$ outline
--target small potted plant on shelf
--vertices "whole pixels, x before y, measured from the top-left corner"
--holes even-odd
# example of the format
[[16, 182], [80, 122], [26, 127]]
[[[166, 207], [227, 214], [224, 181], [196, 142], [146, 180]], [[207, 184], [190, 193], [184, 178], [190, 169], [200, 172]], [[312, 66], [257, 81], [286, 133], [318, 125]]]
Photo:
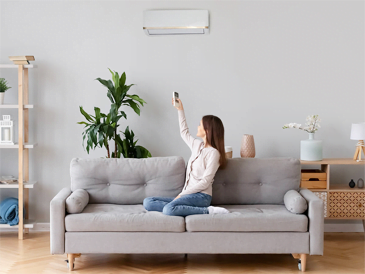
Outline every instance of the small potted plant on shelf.
[[0, 104], [3, 104], [4, 100], [5, 91], [11, 88], [7, 86], [7, 80], [6, 82], [5, 78], [0, 78]]

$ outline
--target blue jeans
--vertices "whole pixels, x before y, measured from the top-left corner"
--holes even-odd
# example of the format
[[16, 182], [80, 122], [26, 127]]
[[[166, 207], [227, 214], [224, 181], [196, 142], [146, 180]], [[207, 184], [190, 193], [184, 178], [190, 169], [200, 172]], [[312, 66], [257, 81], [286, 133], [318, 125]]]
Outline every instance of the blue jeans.
[[171, 198], [167, 197], [148, 197], [144, 199], [143, 204], [144, 208], [149, 211], [157, 211], [162, 212], [166, 215], [175, 216], [184, 216], [196, 214], [209, 214], [208, 205], [209, 207], [213, 196], [203, 193], [199, 192], [197, 193], [182, 195], [179, 199], [174, 200], [175, 197]]

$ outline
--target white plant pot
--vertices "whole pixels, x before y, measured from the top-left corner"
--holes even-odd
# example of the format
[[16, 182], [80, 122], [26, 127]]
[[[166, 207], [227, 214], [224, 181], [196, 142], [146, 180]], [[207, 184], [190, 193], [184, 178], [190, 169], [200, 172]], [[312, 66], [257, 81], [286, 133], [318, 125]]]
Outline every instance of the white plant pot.
[[314, 133], [309, 133], [309, 139], [305, 140], [301, 140], [300, 149], [300, 160], [307, 161], [318, 161], [322, 160], [323, 149], [322, 140], [315, 140], [314, 137]]
[[0, 92], [0, 104], [3, 104], [4, 102], [4, 100], [5, 92]]

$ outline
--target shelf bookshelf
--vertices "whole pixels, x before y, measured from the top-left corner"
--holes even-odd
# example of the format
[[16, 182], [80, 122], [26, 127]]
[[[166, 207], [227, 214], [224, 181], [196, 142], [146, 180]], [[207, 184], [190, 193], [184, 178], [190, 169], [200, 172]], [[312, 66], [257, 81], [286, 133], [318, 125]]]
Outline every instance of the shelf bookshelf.
[[[19, 69], [19, 66], [21, 65], [7, 64], [0, 64], [0, 69], [3, 68], [8, 68]], [[27, 64], [29, 65], [22, 65], [24, 69], [35, 68], [37, 68], [37, 65], [31, 64]]]
[[[17, 149], [19, 148], [19, 144], [16, 144], [12, 145], [0, 145], [0, 148], [6, 149], [17, 148]], [[24, 143], [23, 145], [25, 149], [33, 148], [37, 146], [39, 144], [35, 143]]]
[[[342, 183], [340, 184], [331, 184], [330, 173], [331, 166], [340, 165], [354, 165], [365, 166], [365, 161], [357, 161], [352, 158], [325, 158], [321, 161], [301, 161], [302, 167], [306, 165], [320, 165], [321, 168], [315, 172], [312, 172], [302, 168], [302, 174], [301, 187], [303, 185], [310, 190], [324, 201], [325, 207], [324, 215], [326, 219], [354, 219], [363, 221], [364, 231], [365, 229], [365, 189], [356, 187], [352, 188], [347, 184]], [[317, 185], [323, 185], [323, 188], [316, 188]], [[313, 188], [309, 187], [312, 183]]]
[[337, 191], [339, 190], [344, 191], [361, 192], [365, 192], [365, 189], [361, 189], [356, 186], [354, 188], [350, 188], [348, 184], [334, 184], [330, 185], [329, 191]]
[[[35, 220], [29, 220], [29, 219], [24, 221], [23, 226], [26, 229], [33, 228], [35, 224]], [[19, 225], [11, 226], [7, 224], [0, 224], [0, 228], [18, 228], [19, 230]]]
[[[15, 105], [3, 104], [4, 105], [0, 105], [0, 109], [3, 108], [18, 109], [19, 107], [19, 105]], [[26, 109], [33, 108], [33, 105], [23, 105], [23, 108]]]
[[[0, 188], [4, 188], [13, 189], [19, 188], [19, 184], [0, 184]], [[24, 182], [23, 185], [24, 188], [34, 188], [34, 187], [37, 182], [35, 181], [32, 181], [28, 182]]]
[[[29, 143], [29, 110], [34, 106], [29, 104], [29, 84], [28, 69], [36, 68], [38, 66], [31, 64], [22, 65], [8, 64], [0, 64], [0, 69], [18, 69], [18, 105], [10, 104], [6, 104], [0, 105], [0, 109], [18, 109], [18, 143], [14, 145], [0, 145], [0, 149], [8, 149], [10, 148], [17, 149], [18, 153], [18, 184], [8, 184], [10, 185], [0, 184], [0, 188], [18, 189], [18, 212], [19, 222], [17, 226], [12, 226], [5, 224], [1, 224], [0, 228], [18, 228], [18, 238], [22, 240], [24, 237], [24, 233], [29, 233], [29, 228], [33, 228], [35, 221], [33, 220], [29, 220], [29, 189], [33, 189], [37, 182], [33, 181], [29, 181], [29, 149], [36, 147], [38, 143]], [[25, 59], [17, 59], [20, 60], [28, 60], [32, 61], [35, 60], [33, 56], [24, 56]], [[10, 60], [14, 61], [14, 58], [9, 57]]]

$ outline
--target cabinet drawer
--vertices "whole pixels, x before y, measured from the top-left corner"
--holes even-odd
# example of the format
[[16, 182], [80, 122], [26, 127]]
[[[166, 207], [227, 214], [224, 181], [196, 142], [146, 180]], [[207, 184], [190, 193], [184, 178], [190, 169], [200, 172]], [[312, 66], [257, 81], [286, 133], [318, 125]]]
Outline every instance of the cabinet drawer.
[[301, 172], [301, 180], [311, 181], [326, 180], [327, 180], [327, 173], [318, 169], [302, 169]]
[[324, 204], [324, 217], [327, 217], [327, 192], [323, 191], [317, 191], [319, 192], [315, 191], [317, 192], [313, 192], [316, 196], [323, 200]]
[[302, 180], [300, 186], [300, 187], [304, 188], [313, 189], [326, 189], [327, 185], [327, 181], [325, 180], [324, 182], [323, 180], [319, 181], [312, 181]]
[[365, 192], [349, 192], [331, 191], [328, 193], [329, 197], [329, 217], [350, 218], [365, 218]]

